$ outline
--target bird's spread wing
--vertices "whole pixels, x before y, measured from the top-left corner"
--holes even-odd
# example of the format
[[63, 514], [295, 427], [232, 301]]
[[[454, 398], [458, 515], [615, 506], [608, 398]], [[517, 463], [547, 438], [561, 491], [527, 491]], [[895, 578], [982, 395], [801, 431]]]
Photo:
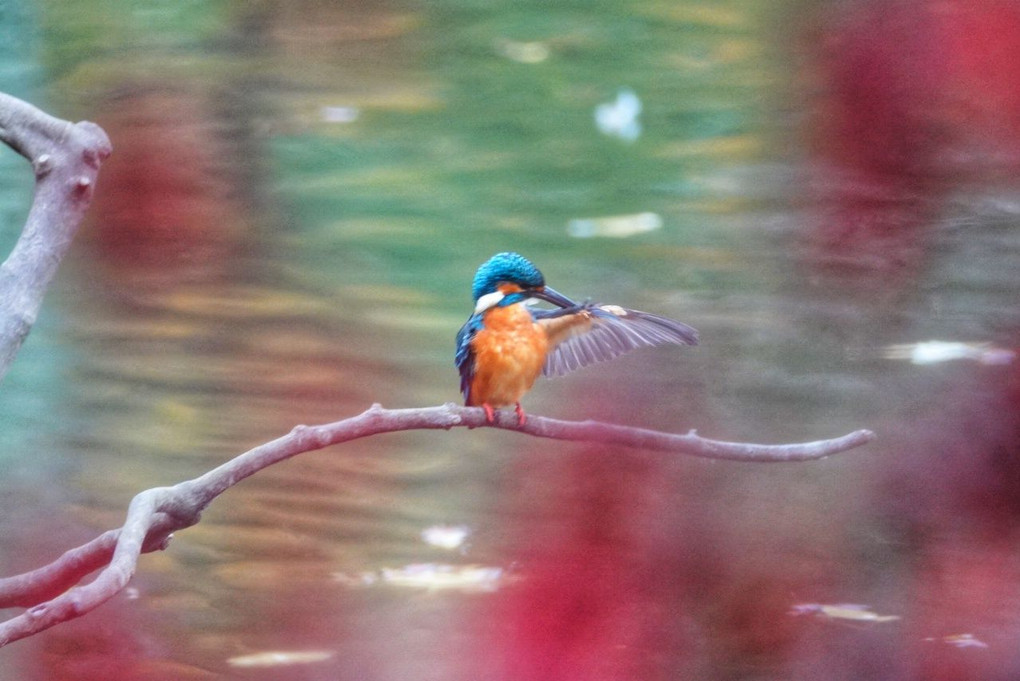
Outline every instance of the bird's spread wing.
[[533, 316], [546, 330], [551, 345], [542, 372], [547, 376], [558, 376], [587, 365], [611, 359], [639, 347], [669, 344], [696, 345], [698, 341], [697, 330], [678, 321], [657, 315], [610, 305], [588, 303], [580, 306], [572, 315], [569, 310], [533, 310]]
[[456, 344], [455, 363], [458, 368], [461, 378], [460, 386], [463, 397], [467, 399], [474, 370], [474, 353], [471, 347], [471, 340], [475, 334], [483, 328], [482, 314], [476, 314], [469, 318], [459, 331], [456, 338]]

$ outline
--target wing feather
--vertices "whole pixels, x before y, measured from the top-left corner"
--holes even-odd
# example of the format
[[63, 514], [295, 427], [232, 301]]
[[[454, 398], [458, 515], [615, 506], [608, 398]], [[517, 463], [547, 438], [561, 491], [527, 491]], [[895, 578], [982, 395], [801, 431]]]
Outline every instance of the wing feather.
[[574, 314], [544, 314], [538, 310], [534, 310], [536, 321], [546, 327], [552, 348], [548, 354], [543, 370], [545, 376], [561, 375], [588, 365], [611, 359], [637, 348], [667, 344], [696, 345], [698, 341], [697, 331], [684, 323], [662, 316], [611, 305], [585, 304]]
[[474, 371], [474, 352], [471, 346], [471, 340], [475, 334], [483, 328], [482, 317], [480, 313], [471, 316], [458, 332], [456, 339], [455, 363], [458, 368], [461, 379], [460, 386], [463, 397], [467, 400]]

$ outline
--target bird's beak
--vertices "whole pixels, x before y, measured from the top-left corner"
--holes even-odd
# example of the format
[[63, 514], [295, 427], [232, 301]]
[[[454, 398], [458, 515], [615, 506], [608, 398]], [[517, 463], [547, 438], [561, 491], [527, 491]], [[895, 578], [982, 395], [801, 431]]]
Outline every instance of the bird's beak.
[[536, 289], [529, 292], [533, 298], [541, 299], [563, 309], [564, 308], [574, 307], [578, 304], [551, 288], [546, 286], [540, 289]]

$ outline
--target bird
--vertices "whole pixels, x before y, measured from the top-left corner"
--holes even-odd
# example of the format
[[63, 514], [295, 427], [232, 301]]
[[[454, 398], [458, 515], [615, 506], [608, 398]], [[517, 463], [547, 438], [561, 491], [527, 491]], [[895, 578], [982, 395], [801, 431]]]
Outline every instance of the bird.
[[[687, 324], [662, 316], [609, 304], [575, 301], [547, 286], [543, 275], [531, 261], [515, 251], [495, 254], [478, 268], [472, 283], [474, 311], [457, 334], [455, 360], [460, 376], [460, 387], [466, 406], [483, 407], [488, 424], [495, 423], [495, 409], [514, 406], [519, 426], [525, 425], [526, 416], [520, 402], [540, 374], [550, 377], [562, 375], [582, 367], [614, 358], [639, 347], [672, 344], [693, 346], [698, 344], [698, 332]], [[552, 304], [552, 309], [531, 306], [536, 300]]]

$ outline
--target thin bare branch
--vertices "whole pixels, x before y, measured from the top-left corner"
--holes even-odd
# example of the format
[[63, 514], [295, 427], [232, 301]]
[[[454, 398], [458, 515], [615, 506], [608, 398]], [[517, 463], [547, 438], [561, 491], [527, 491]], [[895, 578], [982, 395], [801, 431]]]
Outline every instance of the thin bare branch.
[[110, 141], [102, 128], [90, 122], [72, 123], [55, 118], [19, 99], [0, 93], [0, 139], [32, 163], [36, 181], [33, 202], [21, 236], [0, 269], [0, 380], [4, 376], [34, 323], [45, 292], [69, 246], [91, 200], [100, 165], [111, 152]]
[[[68, 552], [49, 565], [25, 574], [0, 580], [0, 608], [20, 606], [28, 610], [0, 624], [0, 647], [91, 611], [120, 592], [134, 574], [140, 553], [166, 548], [172, 532], [198, 523], [202, 511], [222, 492], [264, 468], [299, 454], [381, 433], [411, 430], [493, 427], [540, 437], [574, 441], [589, 441], [715, 459], [751, 462], [788, 462], [818, 459], [866, 444], [874, 439], [874, 433], [863, 429], [836, 439], [788, 445], [767, 445], [712, 441], [692, 433], [675, 434], [592, 421], [574, 422], [529, 415], [525, 426], [518, 426], [515, 413], [499, 411], [495, 424], [488, 424], [483, 409], [449, 404], [434, 407], [390, 410], [376, 404], [358, 416], [323, 425], [295, 427], [290, 433], [242, 454], [199, 477], [173, 486], [145, 490], [132, 499], [124, 526]], [[107, 565], [89, 584], [75, 586], [81, 578]]]

